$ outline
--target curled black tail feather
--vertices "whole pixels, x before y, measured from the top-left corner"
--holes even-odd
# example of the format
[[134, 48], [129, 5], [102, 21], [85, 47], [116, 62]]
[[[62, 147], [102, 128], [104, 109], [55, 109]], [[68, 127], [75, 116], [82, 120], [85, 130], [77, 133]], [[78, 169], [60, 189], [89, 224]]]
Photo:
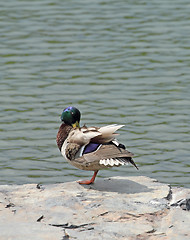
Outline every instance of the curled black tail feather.
[[121, 158], [116, 158], [118, 159], [126, 164], [127, 163], [131, 163], [138, 171], [139, 169], [131, 157], [119, 157]]

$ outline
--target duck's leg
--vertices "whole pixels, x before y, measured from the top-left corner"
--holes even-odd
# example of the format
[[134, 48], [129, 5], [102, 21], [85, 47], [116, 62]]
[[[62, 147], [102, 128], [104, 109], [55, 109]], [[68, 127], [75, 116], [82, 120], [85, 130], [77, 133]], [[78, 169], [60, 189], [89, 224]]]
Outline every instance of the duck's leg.
[[78, 181], [79, 184], [84, 184], [88, 185], [94, 183], [96, 176], [98, 172], [99, 171], [94, 171], [94, 173], [91, 179], [91, 180]]

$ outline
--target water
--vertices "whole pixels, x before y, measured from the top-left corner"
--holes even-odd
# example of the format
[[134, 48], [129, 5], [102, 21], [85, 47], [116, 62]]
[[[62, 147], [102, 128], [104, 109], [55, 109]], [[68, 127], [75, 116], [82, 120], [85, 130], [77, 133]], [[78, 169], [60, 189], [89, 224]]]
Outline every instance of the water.
[[189, 187], [190, 165], [189, 161], [190, 149], [189, 138], [190, 90], [190, 19], [189, 14], [190, 4], [188, 0], [164, 1], [120, 1], [96, 0], [92, 2], [87, 0], [71, 1], [51, 0], [43, 1], [11, 0], [0, 3], [0, 85], [1, 93], [0, 130], [1, 134], [0, 184], [51, 183], [70, 181], [91, 177], [92, 173], [76, 169], [64, 161], [56, 145], [55, 139], [60, 123], [60, 115], [65, 106], [74, 105], [82, 111], [82, 124], [101, 126], [114, 123], [127, 125], [119, 131], [119, 140], [127, 145], [128, 149], [135, 153], [135, 160], [141, 171], [131, 167], [123, 167], [100, 171], [98, 177], [141, 175], [152, 177], [164, 182], [174, 185]]

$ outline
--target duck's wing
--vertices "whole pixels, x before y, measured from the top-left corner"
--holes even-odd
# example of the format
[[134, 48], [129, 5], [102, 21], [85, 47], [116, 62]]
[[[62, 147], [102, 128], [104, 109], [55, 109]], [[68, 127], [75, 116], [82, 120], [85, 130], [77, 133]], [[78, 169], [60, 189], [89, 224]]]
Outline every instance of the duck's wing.
[[100, 135], [102, 134], [96, 130], [92, 131], [81, 128], [74, 128], [69, 132], [68, 136], [62, 146], [61, 150], [62, 154], [67, 160], [72, 161], [82, 155], [83, 150], [87, 144], [88, 145], [90, 143], [91, 139]]
[[[117, 148], [109, 148], [111, 149], [105, 148], [103, 154], [102, 153], [102, 147], [100, 153], [99, 152], [100, 151], [95, 151], [98, 147], [101, 144], [105, 144], [110, 142], [115, 139], [115, 131], [124, 126], [122, 125], [109, 125], [100, 128], [94, 127], [87, 127], [85, 126], [81, 128], [75, 128], [71, 130], [62, 148], [62, 153], [66, 158], [67, 159], [74, 161], [75, 159], [80, 157], [86, 153], [87, 153], [87, 149], [84, 147], [88, 146], [88, 153], [91, 154], [91, 150], [93, 153], [97, 152], [99, 153], [99, 158], [102, 159], [106, 158], [110, 158], [114, 155], [113, 154], [117, 155], [117, 152], [121, 155], [122, 150], [117, 150], [121, 148], [115, 147]], [[126, 151], [124, 155], [120, 156], [121, 157], [128, 157], [129, 152]], [[94, 148], [92, 149], [92, 143], [97, 144], [99, 144]], [[105, 153], [110, 154], [110, 157], [103, 156], [107, 154]], [[112, 151], [115, 150], [116, 152]], [[82, 151], [85, 150], [84, 152]]]
[[125, 149], [117, 147], [116, 145], [111, 143], [112, 144], [104, 144], [102, 145], [95, 151], [84, 155], [71, 161], [73, 165], [81, 169], [88, 170], [93, 170], [93, 171], [108, 167], [118, 166], [123, 165], [130, 163], [138, 169], [132, 158], [133, 154]]
[[99, 127], [84, 127], [80, 129], [85, 133], [89, 131], [92, 132], [97, 132], [100, 134], [96, 136], [92, 138], [91, 138], [90, 142], [97, 143], [108, 143], [113, 140], [114, 140], [116, 135], [119, 135], [115, 133], [117, 130], [124, 126], [125, 125], [121, 125], [114, 124], [110, 125], [109, 125], [98, 128]]
[[75, 128], [71, 130], [67, 138], [67, 142], [70, 143], [74, 143], [79, 145], [82, 146], [86, 145], [91, 142], [98, 143], [107, 143], [113, 140], [117, 134], [114, 132], [116, 131], [120, 128], [124, 126], [125, 125], [107, 125], [109, 126], [99, 127], [101, 128], [93, 127], [87, 127], [85, 126], [81, 128]]
[[81, 146], [84, 146], [88, 144], [89, 142], [90, 144], [91, 139], [92, 139], [102, 134], [97, 130], [99, 129], [90, 130], [87, 128], [75, 128], [71, 130], [67, 138], [67, 142], [69, 143], [73, 143], [77, 144]]

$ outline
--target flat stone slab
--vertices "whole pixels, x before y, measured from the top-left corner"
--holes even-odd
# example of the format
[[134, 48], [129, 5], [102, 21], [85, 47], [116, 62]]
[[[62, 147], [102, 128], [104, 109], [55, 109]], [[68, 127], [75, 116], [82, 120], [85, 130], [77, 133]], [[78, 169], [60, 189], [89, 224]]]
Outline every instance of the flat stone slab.
[[183, 240], [190, 239], [190, 230], [189, 226], [190, 218], [190, 190], [182, 188], [171, 188], [168, 184], [159, 183], [157, 180], [142, 176], [137, 177], [115, 177], [104, 179], [97, 179], [93, 185], [80, 185], [75, 182], [47, 185], [25, 184], [27, 185], [0, 185], [0, 240], [39, 240], [56, 240], [77, 239], [81, 240], [112, 239], [133, 239], [138, 240], [153, 239], [170, 239], [174, 240], [183, 239]]

